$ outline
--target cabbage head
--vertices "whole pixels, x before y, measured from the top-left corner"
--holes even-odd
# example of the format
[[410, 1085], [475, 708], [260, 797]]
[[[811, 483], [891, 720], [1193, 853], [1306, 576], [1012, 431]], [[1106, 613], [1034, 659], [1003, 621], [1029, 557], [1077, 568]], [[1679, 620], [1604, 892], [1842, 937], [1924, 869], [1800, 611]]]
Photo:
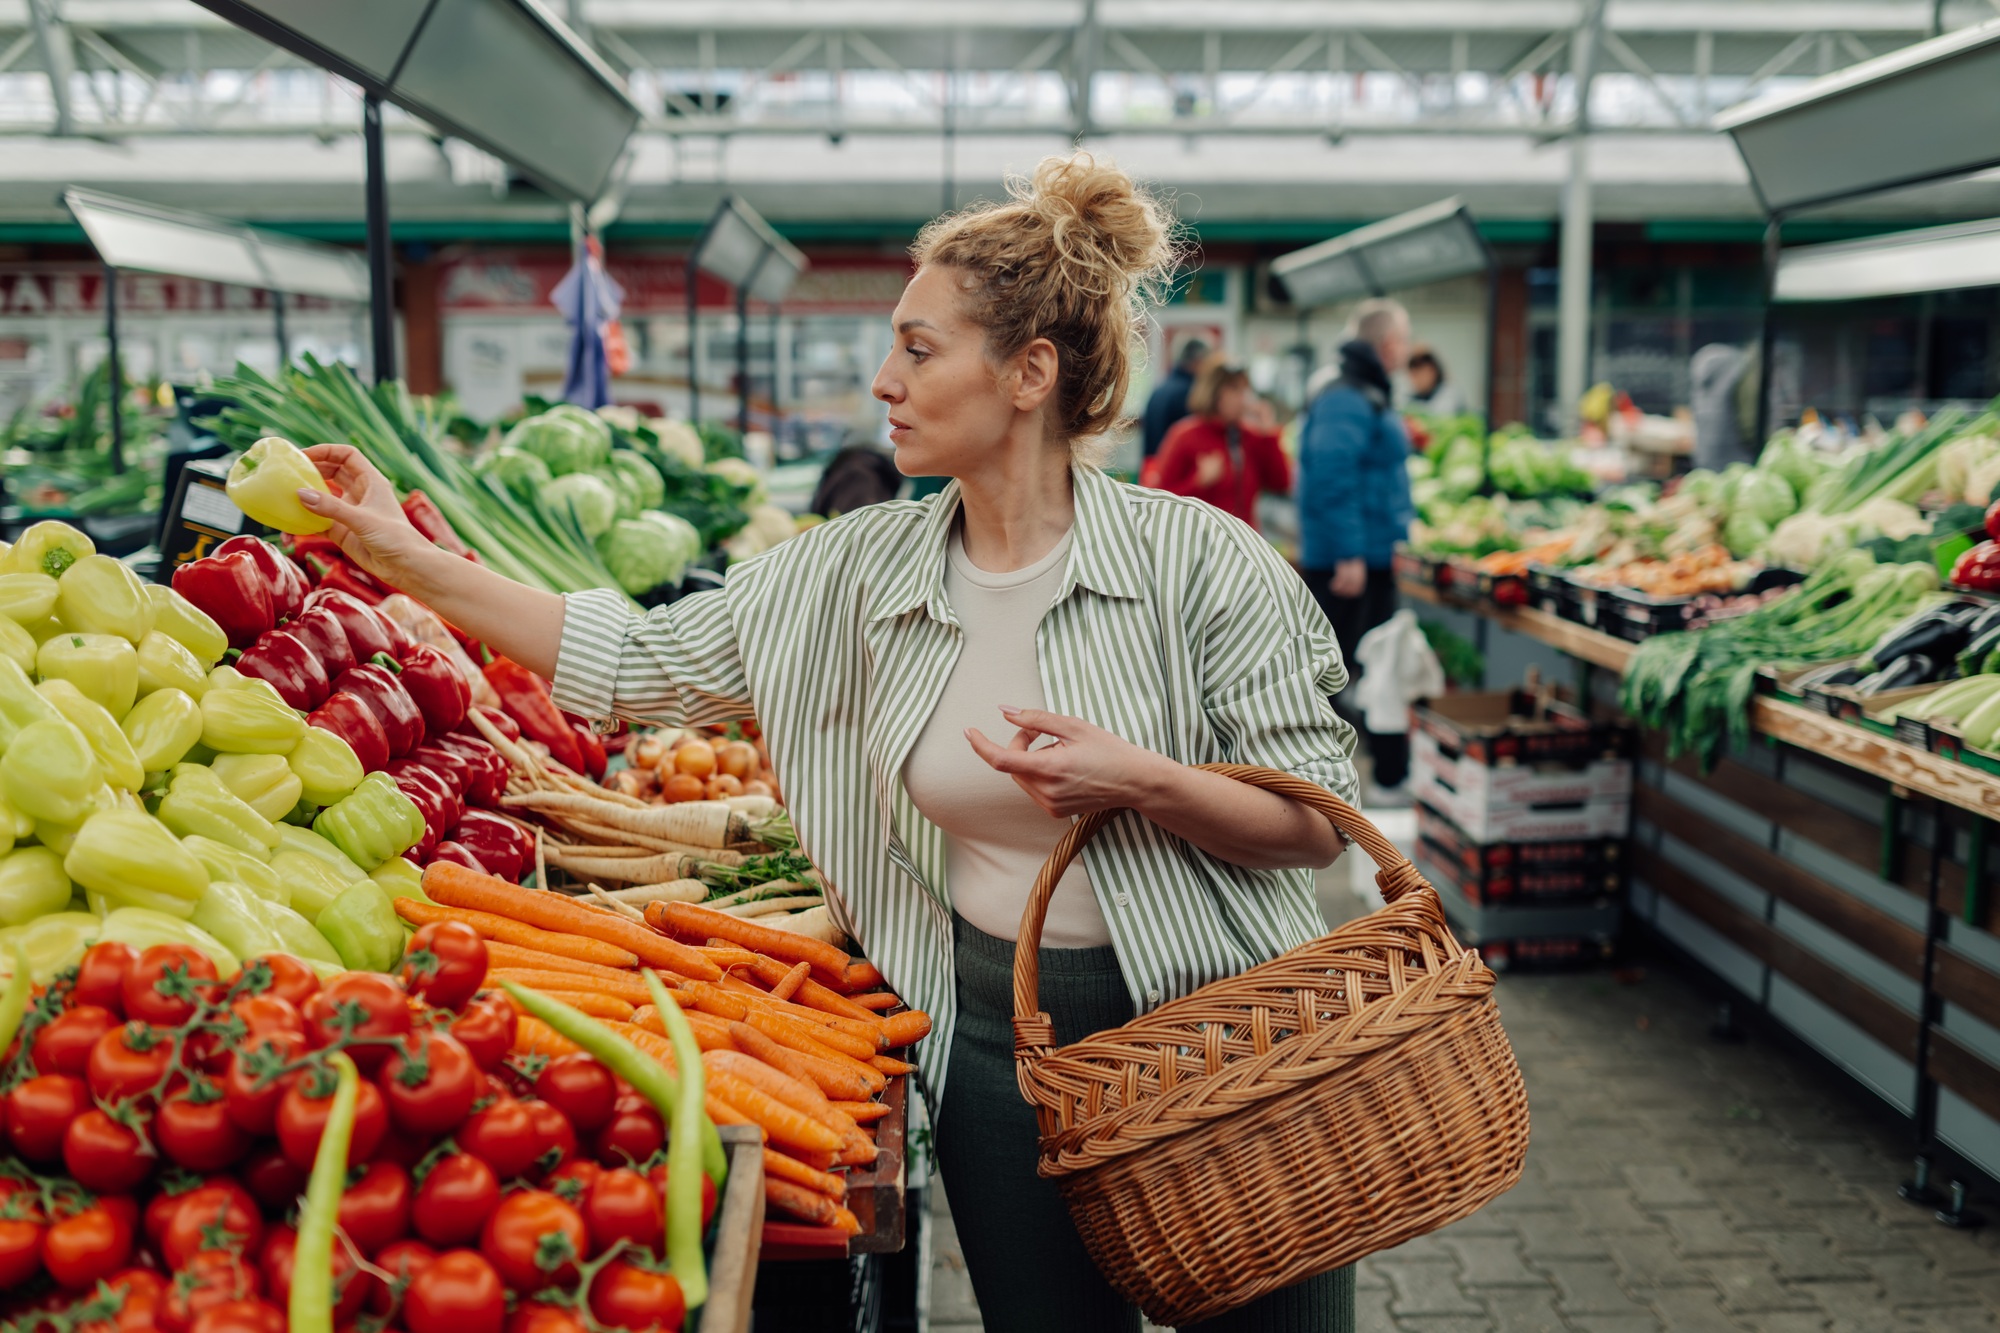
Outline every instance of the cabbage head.
[[574, 473], [555, 478], [542, 490], [541, 501], [545, 511], [552, 515], [569, 514], [586, 537], [593, 541], [611, 528], [617, 517], [618, 499], [611, 486], [599, 477], [589, 473]]
[[649, 421], [648, 425], [657, 439], [661, 454], [677, 458], [691, 468], [699, 469], [706, 463], [702, 436], [689, 423], [666, 418], [656, 418]]
[[725, 457], [706, 464], [706, 470], [736, 485], [749, 488], [749, 492], [744, 501], [745, 506], [752, 507], [765, 502], [767, 494], [763, 475], [754, 465], [742, 458]]
[[529, 453], [540, 459], [556, 477], [583, 472], [605, 465], [610, 455], [609, 427], [590, 413], [563, 405], [546, 413], [524, 419], [513, 427], [503, 439], [503, 447]]
[[612, 487], [618, 498], [618, 518], [635, 519], [641, 511], [657, 508], [663, 501], [665, 492], [664, 482], [657, 468], [642, 456], [630, 450], [614, 450], [606, 467], [598, 472]]
[[1743, 558], [1762, 548], [1773, 536], [1772, 526], [1750, 510], [1739, 508], [1728, 517], [1722, 535], [1724, 544], [1734, 557]]
[[535, 504], [540, 493], [553, 479], [547, 464], [535, 454], [504, 446], [484, 454], [474, 464], [475, 475], [493, 477], [518, 499], [529, 505]]
[[1797, 510], [1797, 496], [1788, 482], [1774, 471], [1757, 468], [1746, 472], [1738, 483], [1731, 506], [1731, 516], [1746, 512], [1754, 515], [1768, 527], [1772, 527]]
[[684, 544], [673, 531], [660, 525], [639, 519], [620, 519], [595, 541], [598, 554], [625, 592], [637, 596], [665, 584], [680, 582], [687, 563]]
[[[677, 559], [681, 568], [698, 560], [706, 549], [700, 531], [685, 518], [677, 514], [660, 510], [647, 510], [639, 515], [638, 521], [653, 525], [668, 533], [676, 543]], [[674, 582], [680, 581], [677, 573]]]
[[1698, 468], [1686, 474], [1675, 491], [1676, 495], [1684, 496], [1703, 509], [1720, 508], [1721, 492], [1720, 478], [1713, 470]]

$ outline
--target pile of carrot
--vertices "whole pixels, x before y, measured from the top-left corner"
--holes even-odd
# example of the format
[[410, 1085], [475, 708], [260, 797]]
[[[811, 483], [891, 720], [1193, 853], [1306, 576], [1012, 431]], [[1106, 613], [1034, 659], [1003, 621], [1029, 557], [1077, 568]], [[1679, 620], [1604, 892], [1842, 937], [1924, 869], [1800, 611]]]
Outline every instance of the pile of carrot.
[[[929, 1016], [903, 1007], [874, 966], [820, 940], [686, 902], [650, 902], [643, 923], [584, 899], [518, 885], [442, 860], [425, 869], [422, 888], [432, 901], [396, 898], [396, 911], [413, 926], [459, 920], [487, 940], [490, 982], [509, 980], [593, 1015], [671, 1068], [674, 1054], [639, 969], [655, 971], [686, 1016], [704, 1056], [708, 1115], [718, 1123], [753, 1125], [763, 1135], [767, 1205], [788, 1217], [854, 1234], [860, 1223], [845, 1206], [847, 1168], [872, 1166], [877, 1155], [871, 1126], [889, 1111], [880, 1099], [890, 1080], [915, 1068], [890, 1054], [925, 1038], [931, 1027]], [[542, 1022], [520, 1014], [515, 1051], [554, 1056], [576, 1049]]]

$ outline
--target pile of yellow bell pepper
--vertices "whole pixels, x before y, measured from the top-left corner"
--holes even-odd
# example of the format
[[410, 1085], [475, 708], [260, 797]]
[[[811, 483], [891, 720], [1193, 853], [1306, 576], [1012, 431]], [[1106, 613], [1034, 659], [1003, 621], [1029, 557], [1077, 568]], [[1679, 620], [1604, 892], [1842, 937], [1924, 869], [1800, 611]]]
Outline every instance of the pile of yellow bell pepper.
[[423, 836], [423, 816], [392, 782], [370, 780], [345, 740], [308, 724], [270, 685], [221, 664], [230, 644], [216, 622], [167, 586], [146, 583], [70, 525], [44, 521], [0, 549], [0, 975], [10, 974], [17, 944], [39, 983], [72, 964], [96, 940], [187, 943], [205, 951], [227, 978], [246, 957], [269, 952], [294, 953], [324, 972], [393, 965], [406, 937], [389, 899], [422, 895], [417, 869], [399, 855]]

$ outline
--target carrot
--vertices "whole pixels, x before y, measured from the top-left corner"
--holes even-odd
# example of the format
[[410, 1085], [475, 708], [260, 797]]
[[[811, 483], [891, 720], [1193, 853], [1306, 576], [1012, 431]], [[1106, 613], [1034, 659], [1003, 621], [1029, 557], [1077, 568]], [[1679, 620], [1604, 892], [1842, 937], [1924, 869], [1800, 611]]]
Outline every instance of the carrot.
[[792, 1182], [767, 1176], [764, 1183], [767, 1203], [774, 1209], [816, 1225], [836, 1226], [837, 1205], [825, 1195]]
[[840, 1147], [843, 1136], [730, 1074], [711, 1070], [709, 1082], [715, 1096], [764, 1127], [775, 1142], [831, 1151]]
[[726, 1103], [721, 1101], [711, 1093], [705, 1097], [705, 1110], [710, 1120], [719, 1125], [724, 1124], [750, 1125], [757, 1128], [761, 1140], [768, 1140], [769, 1134], [748, 1117]]
[[[684, 1011], [702, 1051], [714, 1050], [731, 1051], [739, 1049], [733, 1041], [728, 1031], [728, 1025], [712, 1016], [693, 1011]], [[636, 1009], [631, 1021], [633, 1025], [661, 1037], [666, 1035], [664, 1022], [654, 1007], [649, 1004]]]
[[[813, 980], [798, 965], [787, 971], [779, 960], [760, 958], [753, 968], [758, 979], [771, 986], [771, 996], [781, 1000], [793, 1000], [800, 1005], [838, 1016], [868, 1023], [878, 1023], [882, 1021], [879, 1015]], [[793, 992], [779, 994], [781, 987], [795, 972], [802, 979]]]
[[577, 976], [580, 980], [603, 978], [618, 980], [635, 979], [635, 967], [619, 969], [491, 939], [487, 943], [489, 965], [493, 967], [565, 972]]
[[782, 999], [746, 986], [728, 986], [725, 978], [724, 987], [731, 996], [739, 996], [751, 1006], [789, 1017], [812, 1026], [828, 1028], [841, 1032], [872, 1049], [880, 1049], [884, 1046], [883, 1021], [871, 1014], [864, 1020], [858, 1020]]
[[836, 1111], [829, 1100], [814, 1086], [775, 1069], [750, 1056], [737, 1052], [704, 1052], [703, 1063], [708, 1068], [737, 1078], [843, 1136], [856, 1125], [851, 1119]]
[[634, 1011], [634, 1005], [614, 996], [585, 991], [562, 990], [550, 992], [565, 1003], [587, 1015], [628, 1022]]
[[929, 1015], [919, 1010], [911, 1010], [889, 1016], [883, 1023], [886, 1047], [897, 1048], [907, 1046], [923, 1039], [931, 1030], [932, 1025]]
[[774, 1036], [779, 1035], [756, 1020], [765, 1018], [794, 1030], [803, 1038], [814, 1041], [825, 1047], [843, 1054], [861, 1063], [878, 1053], [880, 1048], [876, 1042], [863, 1040], [836, 1028], [816, 1025], [775, 1009], [753, 1004], [746, 1019]]
[[[677, 1064], [670, 1040], [652, 1031], [627, 1024], [613, 1022], [610, 1026], [642, 1051], [656, 1059], [669, 1070], [676, 1070]], [[709, 1119], [717, 1124], [756, 1124], [750, 1118], [709, 1091], [705, 1097], [705, 1110]], [[769, 1138], [762, 1126], [757, 1126], [761, 1138]]]
[[862, 1060], [817, 1040], [814, 1034], [817, 1030], [778, 1015], [754, 1010], [743, 1022], [779, 1043], [808, 1056], [831, 1062], [840, 1068], [853, 1070], [865, 1081], [872, 1096], [886, 1086], [886, 1077]]
[[577, 1052], [580, 1048], [539, 1019], [523, 1014], [517, 1016], [516, 1034], [512, 1046], [513, 1052], [556, 1057]]
[[547, 890], [528, 890], [451, 862], [437, 861], [425, 869], [423, 888], [427, 895], [444, 905], [488, 912], [552, 931], [567, 932], [607, 942], [632, 952], [642, 963], [700, 980], [714, 981], [722, 975], [718, 967], [699, 952], [606, 910], [595, 908]]
[[543, 930], [493, 913], [440, 906], [405, 897], [391, 900], [400, 917], [415, 926], [454, 920], [470, 925], [484, 939], [613, 968], [634, 968], [639, 959], [632, 951], [573, 933]]
[[808, 1166], [775, 1149], [767, 1148], [763, 1150], [766, 1177], [773, 1177], [806, 1187], [835, 1200], [843, 1199], [846, 1194], [846, 1183], [843, 1178]]
[[794, 1147], [787, 1147], [781, 1150], [783, 1154], [816, 1170], [827, 1171], [836, 1163], [835, 1154], [831, 1153]]
[[841, 976], [852, 963], [850, 956], [835, 947], [793, 932], [777, 930], [694, 904], [655, 902], [646, 908], [646, 923], [681, 936], [703, 940], [718, 938], [790, 963], [802, 961]]
[[859, 1123], [870, 1123], [887, 1116], [891, 1110], [886, 1104], [875, 1102], [843, 1102], [833, 1102], [836, 1109], [841, 1111]]
[[490, 985], [502, 980], [511, 980], [530, 989], [563, 992], [579, 991], [614, 996], [635, 1006], [651, 1002], [650, 992], [636, 976], [630, 976], [619, 982], [609, 978], [535, 969], [509, 968], [490, 968], [488, 976]]
[[836, 1206], [833, 1210], [833, 1218], [831, 1226], [849, 1235], [859, 1235], [863, 1229], [854, 1213], [843, 1206]]
[[871, 1058], [868, 1063], [883, 1074], [890, 1076], [905, 1075], [915, 1070], [917, 1066], [886, 1055], [878, 1055]]
[[826, 1059], [821, 1059], [782, 1044], [747, 1024], [736, 1021], [728, 1026], [728, 1035], [737, 1048], [794, 1078], [811, 1083], [827, 1096], [855, 1100], [865, 1099], [871, 1092], [867, 1081], [861, 1074]]
[[750, 950], [726, 942], [719, 944], [705, 944], [697, 946], [697, 950], [725, 969], [736, 967], [752, 968], [762, 957]]
[[838, 989], [848, 993], [878, 989], [884, 987], [884, 979], [878, 969], [866, 960], [856, 960], [840, 972]]
[[796, 964], [784, 974], [782, 978], [772, 984], [770, 994], [776, 999], [788, 1002], [808, 979], [810, 971], [810, 964], [802, 961]]
[[847, 998], [859, 1007], [872, 1012], [894, 1009], [902, 1004], [901, 998], [891, 992], [880, 991], [854, 995]]

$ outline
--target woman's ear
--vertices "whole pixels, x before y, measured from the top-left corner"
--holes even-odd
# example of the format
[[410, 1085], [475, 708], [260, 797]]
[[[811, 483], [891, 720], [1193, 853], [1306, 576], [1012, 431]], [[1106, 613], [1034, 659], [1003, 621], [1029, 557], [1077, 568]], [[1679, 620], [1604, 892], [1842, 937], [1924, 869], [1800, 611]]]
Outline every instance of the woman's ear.
[[1011, 389], [1011, 403], [1018, 411], [1031, 412], [1042, 407], [1055, 393], [1059, 372], [1059, 354], [1053, 343], [1045, 338], [1037, 338], [1029, 343], [1014, 359]]

